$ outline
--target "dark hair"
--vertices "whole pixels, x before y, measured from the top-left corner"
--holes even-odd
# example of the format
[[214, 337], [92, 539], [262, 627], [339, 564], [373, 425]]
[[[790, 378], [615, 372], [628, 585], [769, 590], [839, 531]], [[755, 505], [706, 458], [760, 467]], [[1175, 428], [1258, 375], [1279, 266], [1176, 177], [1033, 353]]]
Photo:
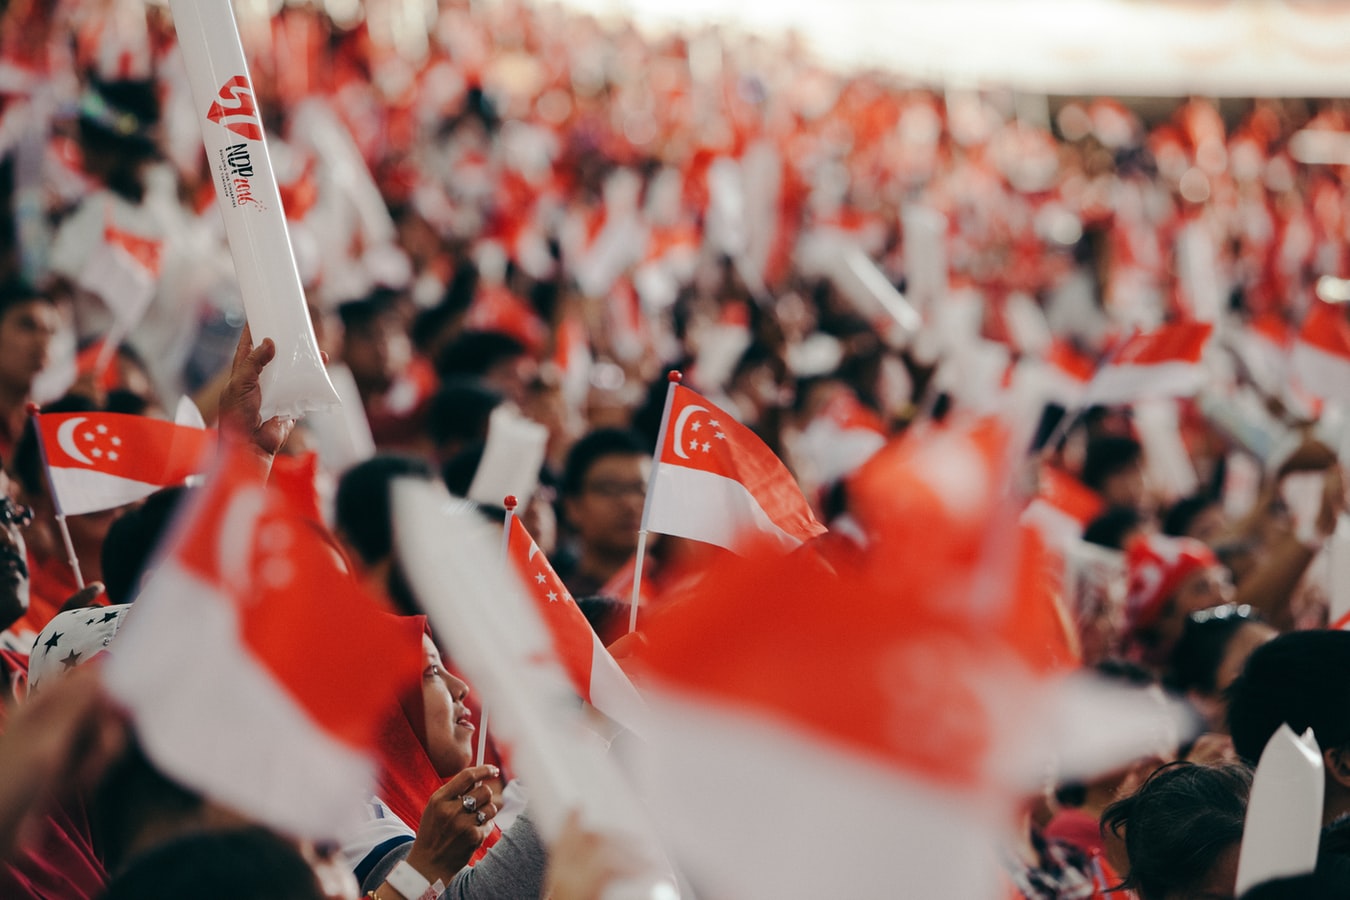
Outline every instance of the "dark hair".
[[1143, 521], [1138, 512], [1128, 507], [1115, 506], [1107, 509], [1090, 522], [1083, 532], [1082, 539], [1086, 542], [1116, 550], [1123, 550], [1127, 535], [1141, 526]]
[[1255, 649], [1241, 673], [1228, 690], [1228, 726], [1239, 757], [1253, 765], [1280, 724], [1287, 724], [1298, 734], [1311, 727], [1322, 749], [1343, 747], [1350, 743], [1350, 632], [1335, 630], [1317, 630], [1286, 633]]
[[1240, 895], [1240, 900], [1319, 900], [1323, 898], [1343, 897], [1346, 895], [1328, 893], [1320, 883], [1318, 876], [1314, 872], [1301, 875], [1278, 878], [1257, 884]]
[[163, 489], [153, 494], [141, 505], [127, 511], [111, 524], [101, 548], [101, 563], [106, 595], [111, 604], [121, 604], [133, 602], [139, 592], [139, 581], [152, 555], [158, 548], [183, 500], [190, 497], [194, 489], [180, 486]]
[[86, 159], [99, 159], [111, 164], [104, 178], [109, 189], [136, 205], [143, 199], [145, 187], [140, 170], [141, 164], [157, 157], [160, 152], [153, 132], [162, 115], [155, 81], [144, 80], [103, 81], [94, 77], [79, 99], [78, 131], [80, 143]]
[[382, 287], [373, 290], [364, 297], [344, 302], [337, 306], [337, 313], [345, 329], [353, 330], [365, 328], [381, 316], [392, 311], [398, 296], [398, 292]]
[[1142, 900], [1160, 900], [1170, 891], [1187, 889], [1205, 877], [1223, 852], [1241, 841], [1252, 774], [1246, 767], [1234, 764], [1206, 766], [1180, 761], [1158, 768], [1133, 795], [1110, 804], [1103, 813], [1101, 831], [1123, 837], [1129, 862], [1129, 873], [1122, 887], [1136, 891]]
[[467, 331], [462, 333], [442, 349], [436, 360], [436, 370], [439, 376], [444, 379], [454, 376], [483, 376], [501, 361], [527, 355], [528, 351], [524, 344], [508, 334], [492, 331]]
[[475, 378], [456, 377], [446, 380], [430, 400], [426, 420], [427, 435], [438, 450], [452, 442], [457, 445], [486, 439], [491, 412], [504, 401], [503, 395]]
[[649, 455], [651, 451], [634, 432], [625, 429], [606, 428], [593, 431], [581, 438], [571, 449], [566, 460], [560, 491], [562, 496], [576, 496], [581, 492], [583, 484], [592, 466], [603, 457], [617, 455]]
[[1200, 621], [1188, 617], [1181, 636], [1171, 656], [1171, 668], [1165, 680], [1168, 687], [1179, 693], [1194, 690], [1211, 694], [1217, 689], [1216, 678], [1230, 643], [1244, 625], [1259, 620], [1250, 615], [1211, 616]]
[[38, 289], [28, 282], [17, 278], [8, 278], [0, 282], [0, 318], [4, 317], [11, 308], [34, 301], [53, 302], [52, 298], [45, 292]]
[[1090, 439], [1086, 449], [1081, 478], [1082, 482], [1088, 487], [1096, 491], [1101, 491], [1108, 479], [1141, 460], [1142, 456], [1142, 446], [1138, 441], [1130, 437], [1116, 435], [1102, 435]]
[[1202, 494], [1184, 498], [1178, 501], [1167, 511], [1162, 520], [1161, 529], [1163, 534], [1176, 537], [1188, 536], [1188, 532], [1196, 517], [1206, 509], [1217, 504], [1217, 499], [1212, 496]]
[[435, 473], [425, 460], [415, 457], [392, 454], [381, 454], [349, 468], [339, 479], [335, 499], [335, 528], [356, 551], [366, 565], [373, 565], [387, 558], [392, 551], [392, 526], [390, 488], [392, 481], [400, 477], [412, 477], [430, 481], [435, 479]]
[[126, 869], [112, 879], [102, 900], [174, 900], [183, 896], [204, 900], [322, 900], [325, 896], [311, 867], [294, 845], [264, 828], [252, 827], [220, 831], [203, 831], [182, 836], [154, 848], [134, 859]]
[[608, 645], [627, 633], [631, 604], [628, 598], [618, 598], [598, 594], [575, 599], [577, 604], [591, 628], [604, 644]]
[[134, 739], [121, 756], [105, 773], [90, 803], [90, 820], [92, 835], [100, 858], [109, 872], [115, 872], [123, 866], [131, 848], [147, 827], [174, 824], [190, 827], [202, 809], [203, 800], [200, 795], [165, 776], [146, 756], [138, 743]]

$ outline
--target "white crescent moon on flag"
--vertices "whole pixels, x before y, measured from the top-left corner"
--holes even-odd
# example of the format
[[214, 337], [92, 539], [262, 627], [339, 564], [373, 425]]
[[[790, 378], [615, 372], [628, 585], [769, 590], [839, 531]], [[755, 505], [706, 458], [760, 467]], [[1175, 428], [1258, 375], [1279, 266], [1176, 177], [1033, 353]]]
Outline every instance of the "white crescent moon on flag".
[[689, 417], [694, 413], [698, 411], [708, 412], [707, 408], [697, 405], [689, 405], [682, 410], [677, 418], [674, 431], [674, 452], [681, 459], [690, 459], [683, 447], [683, 431]]
[[57, 442], [63, 452], [80, 463], [91, 466], [93, 461], [78, 448], [74, 438], [74, 432], [88, 417], [78, 416], [65, 421], [59, 426], [57, 434]]

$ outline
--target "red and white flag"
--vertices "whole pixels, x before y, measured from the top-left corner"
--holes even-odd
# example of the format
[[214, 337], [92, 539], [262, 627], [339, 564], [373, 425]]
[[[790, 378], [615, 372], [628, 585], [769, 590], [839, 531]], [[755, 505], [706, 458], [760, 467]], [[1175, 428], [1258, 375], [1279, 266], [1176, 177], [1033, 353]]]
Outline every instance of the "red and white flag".
[[78, 279], [81, 287], [99, 296], [113, 313], [116, 321], [114, 329], [123, 336], [141, 319], [153, 298], [162, 268], [163, 241], [119, 229], [110, 211], [105, 218], [103, 240], [92, 252]]
[[1325, 400], [1350, 404], [1350, 325], [1341, 307], [1315, 300], [1306, 316], [1294, 344], [1290, 362], [1292, 371], [1303, 389]]
[[644, 705], [637, 691], [604, 646], [567, 589], [518, 517], [510, 516], [507, 553], [542, 618], [549, 629], [559, 658], [577, 693], [590, 704], [616, 722], [636, 732], [640, 731]]
[[147, 417], [115, 413], [94, 412], [36, 415], [54, 501], [62, 515], [78, 515], [120, 506], [143, 498], [163, 488], [183, 483], [187, 478], [204, 472], [209, 465], [209, 452], [215, 441], [214, 432]]
[[1206, 374], [1200, 360], [1214, 328], [1211, 323], [1179, 322], [1165, 325], [1151, 332], [1136, 334], [1125, 341], [1094, 377], [1084, 396], [1084, 404], [1114, 405], [1131, 403], [1140, 400], [1190, 396], [1204, 385]]
[[[1056, 647], [1062, 628], [1048, 607], [1043, 561], [1034, 538], [1011, 522], [1006, 480], [998, 472], [1008, 458], [1008, 439], [986, 429], [917, 432], [889, 445], [858, 472], [875, 507], [860, 516], [873, 542], [827, 568], [807, 554], [782, 555], [767, 541], [715, 561], [682, 600], [652, 614], [644, 630], [646, 647], [636, 655], [651, 716], [648, 739], [633, 751], [635, 778], [675, 857], [692, 882], [713, 895], [744, 898], [888, 897], [903, 883], [907, 897], [1005, 898], [991, 860], [1022, 796], [1044, 778], [1053, 755], [1064, 778], [1108, 771], [1140, 752], [1152, 725], [1175, 721], [1141, 690], [1128, 705], [1098, 702], [1091, 724], [1061, 690], [1072, 658]], [[830, 814], [848, 827], [820, 829], [803, 810], [803, 793], [827, 772]], [[710, 818], [706, 811], [729, 793], [739, 798]], [[737, 615], [727, 616], [726, 598], [737, 599]]]
[[861, 403], [853, 391], [845, 387], [836, 391], [821, 411], [801, 433], [797, 446], [797, 453], [810, 463], [814, 477], [819, 484], [828, 485], [849, 474], [871, 458], [886, 442], [886, 429], [879, 415]]
[[763, 442], [748, 428], [692, 390], [672, 382], [661, 442], [644, 511], [642, 530], [684, 537], [734, 550], [751, 534], [762, 535], [788, 551], [827, 531], [814, 516], [791, 473]]
[[1044, 357], [1044, 395], [1046, 402], [1054, 403], [1067, 409], [1079, 406], [1094, 376], [1096, 369], [1094, 361], [1081, 353], [1063, 339], [1055, 339]]
[[1081, 535], [1086, 526], [1103, 511], [1105, 504], [1100, 496], [1067, 473], [1052, 466], [1043, 466], [1040, 472], [1038, 491], [1022, 514], [1021, 522], [1037, 530], [1049, 546], [1060, 552]]
[[[108, 691], [131, 715], [138, 738], [151, 760], [167, 775], [229, 807], [287, 833], [316, 838], [331, 837], [358, 816], [376, 773], [371, 753], [380, 720], [417, 679], [421, 666], [421, 620], [395, 617], [381, 610], [344, 568], [333, 542], [318, 526], [291, 511], [282, 496], [269, 490], [246, 458], [226, 458], [178, 531], [172, 548], [137, 600], [137, 614], [121, 631], [104, 673]], [[377, 665], [352, 665], [353, 660], [376, 661]]]

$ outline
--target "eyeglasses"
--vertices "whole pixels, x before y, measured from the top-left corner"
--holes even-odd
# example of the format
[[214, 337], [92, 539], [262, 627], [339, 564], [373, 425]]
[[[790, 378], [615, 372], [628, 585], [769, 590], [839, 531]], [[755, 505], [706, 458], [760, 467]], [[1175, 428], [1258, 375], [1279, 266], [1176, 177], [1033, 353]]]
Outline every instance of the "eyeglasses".
[[1214, 607], [1195, 611], [1189, 615], [1189, 620], [1197, 625], [1206, 623], [1215, 620], [1242, 619], [1249, 619], [1253, 617], [1253, 608], [1247, 604], [1239, 604], [1229, 603]]
[[33, 511], [28, 507], [17, 503], [9, 497], [0, 498], [0, 524], [7, 525], [15, 525], [25, 528], [33, 522]]
[[645, 497], [647, 486], [645, 482], [622, 482], [601, 480], [584, 485], [584, 492], [593, 493], [608, 499], [617, 499], [629, 496]]

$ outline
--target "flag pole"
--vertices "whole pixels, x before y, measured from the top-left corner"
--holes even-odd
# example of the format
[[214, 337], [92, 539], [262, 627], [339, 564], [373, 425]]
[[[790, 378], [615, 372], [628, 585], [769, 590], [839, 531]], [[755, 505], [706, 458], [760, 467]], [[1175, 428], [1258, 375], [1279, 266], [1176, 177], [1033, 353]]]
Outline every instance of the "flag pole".
[[36, 403], [28, 403], [27, 408], [31, 418], [35, 436], [55, 513], [55, 518], [62, 537], [67, 556], [67, 561], [73, 571], [78, 589], [83, 590], [85, 583], [81, 569], [56, 488], [51, 478], [47, 456], [39, 424], [40, 408]]
[[[504, 571], [510, 565], [509, 545], [512, 523], [518, 503], [517, 498], [511, 494], [504, 498], [503, 505], [505, 509], [502, 542], [502, 564]], [[480, 723], [476, 753], [475, 766], [480, 766], [484, 764], [486, 749], [488, 729], [488, 709], [485, 703], [481, 710]]]
[[677, 370], [671, 370], [668, 374], [668, 391], [662, 414], [645, 497], [634, 564], [634, 570], [630, 609], [629, 633], [636, 631], [641, 589], [641, 583], [648, 532], [648, 523], [655, 482], [668, 429], [670, 412], [673, 401], [675, 389], [682, 381], [682, 373]]

